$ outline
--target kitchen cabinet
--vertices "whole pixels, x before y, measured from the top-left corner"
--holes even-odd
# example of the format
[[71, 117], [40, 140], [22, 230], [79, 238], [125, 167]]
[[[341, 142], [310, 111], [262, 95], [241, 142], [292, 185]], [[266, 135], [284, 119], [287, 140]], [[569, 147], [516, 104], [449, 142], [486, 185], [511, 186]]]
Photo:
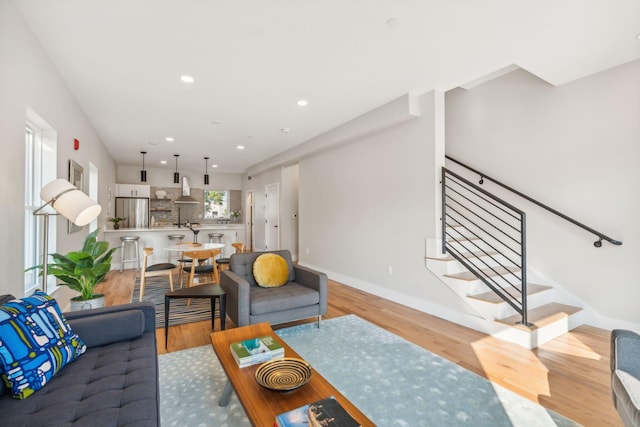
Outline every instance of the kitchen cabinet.
[[146, 198], [150, 197], [150, 185], [136, 184], [116, 184], [116, 197], [141, 197]]

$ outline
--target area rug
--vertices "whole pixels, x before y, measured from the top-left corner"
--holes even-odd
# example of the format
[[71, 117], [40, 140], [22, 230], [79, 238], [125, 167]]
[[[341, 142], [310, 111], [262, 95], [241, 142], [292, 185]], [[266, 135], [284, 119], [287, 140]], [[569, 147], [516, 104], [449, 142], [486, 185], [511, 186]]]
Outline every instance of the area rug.
[[[187, 306], [188, 300], [181, 298], [171, 299], [169, 326], [206, 320], [211, 321], [211, 306], [210, 299], [191, 299], [191, 304]], [[151, 277], [146, 279], [145, 292], [142, 301], [150, 301], [154, 304], [156, 312], [156, 328], [164, 328], [164, 294], [170, 291], [168, 277]], [[140, 291], [140, 279], [136, 278], [132, 297], [132, 301], [139, 301]], [[174, 279], [174, 289], [179, 289], [179, 284], [176, 276]], [[219, 317], [219, 312], [216, 308], [216, 317]]]
[[[379, 426], [527, 426], [578, 426], [578, 424], [551, 411], [370, 323], [353, 315], [323, 321], [320, 330], [312, 323], [275, 331], [319, 372]], [[163, 426], [249, 426], [246, 416], [234, 393], [228, 406], [223, 408], [217, 405], [227, 378], [209, 345], [159, 356], [161, 416]]]

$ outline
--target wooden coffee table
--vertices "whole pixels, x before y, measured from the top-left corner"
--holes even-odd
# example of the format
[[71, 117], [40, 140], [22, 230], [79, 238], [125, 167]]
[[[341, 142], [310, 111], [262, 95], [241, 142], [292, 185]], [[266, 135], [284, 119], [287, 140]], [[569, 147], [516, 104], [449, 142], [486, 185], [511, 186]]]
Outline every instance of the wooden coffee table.
[[274, 333], [268, 322], [211, 333], [211, 339], [214, 350], [227, 376], [228, 380], [219, 404], [224, 407], [228, 403], [231, 392], [235, 391], [252, 425], [261, 427], [268, 426], [273, 426], [277, 415], [299, 407], [331, 396], [335, 397], [346, 410], [363, 426], [376, 426], [365, 415], [314, 369], [310, 381], [299, 389], [287, 392], [272, 391], [259, 385], [255, 379], [255, 373], [260, 364], [239, 368], [230, 351], [230, 344], [248, 339], [269, 335], [283, 345], [286, 357], [302, 358], [278, 336]]

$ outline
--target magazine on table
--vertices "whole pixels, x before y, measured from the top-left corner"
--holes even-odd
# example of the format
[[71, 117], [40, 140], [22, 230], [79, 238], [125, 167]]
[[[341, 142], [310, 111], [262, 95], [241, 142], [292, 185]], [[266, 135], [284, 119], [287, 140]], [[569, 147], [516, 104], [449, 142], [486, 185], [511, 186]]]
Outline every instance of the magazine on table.
[[270, 336], [265, 336], [233, 343], [230, 346], [231, 352], [239, 367], [244, 367], [275, 359], [284, 357], [284, 349], [280, 343], [276, 341], [274, 337]]
[[334, 397], [330, 397], [300, 407], [295, 409], [278, 415], [275, 421], [275, 426], [280, 427], [360, 427], [360, 425], [342, 406]]

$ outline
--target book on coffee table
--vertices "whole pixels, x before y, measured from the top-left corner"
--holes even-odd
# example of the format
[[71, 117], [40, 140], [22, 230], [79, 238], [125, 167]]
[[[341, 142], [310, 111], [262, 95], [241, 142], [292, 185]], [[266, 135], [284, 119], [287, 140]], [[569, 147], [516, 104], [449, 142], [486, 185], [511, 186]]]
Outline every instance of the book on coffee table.
[[267, 361], [284, 357], [284, 348], [271, 336], [265, 336], [257, 338], [251, 339], [233, 343], [230, 345], [231, 353], [238, 364], [240, 368], [260, 363]]
[[313, 403], [308, 404], [287, 412], [281, 414], [276, 417], [275, 425], [278, 427], [360, 427], [360, 425], [340, 404], [334, 397], [329, 397]]

